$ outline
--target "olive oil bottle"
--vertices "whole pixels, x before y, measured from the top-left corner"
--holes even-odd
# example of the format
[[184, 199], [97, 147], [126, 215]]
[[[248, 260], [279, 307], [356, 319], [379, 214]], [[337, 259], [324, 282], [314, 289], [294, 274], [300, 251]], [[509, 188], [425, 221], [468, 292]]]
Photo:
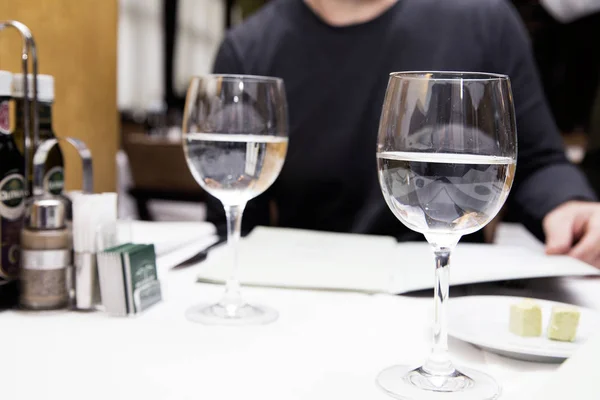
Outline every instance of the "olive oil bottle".
[[[54, 78], [49, 75], [38, 75], [38, 99], [39, 121], [39, 143], [55, 137], [52, 125], [52, 105], [54, 101]], [[59, 146], [54, 146], [48, 155], [45, 167], [44, 186], [44, 191], [57, 195], [61, 195], [64, 187], [64, 165], [63, 156]], [[16, 118], [15, 141], [23, 155], [25, 139], [23, 121], [23, 113], [28, 113], [30, 117], [31, 125], [33, 128], [33, 114], [32, 110], [25, 110], [23, 74], [15, 74], [13, 80], [13, 94], [16, 104]], [[33, 154], [31, 154], [29, 167], [28, 188], [31, 188], [33, 172], [32, 164]], [[33, 82], [32, 75], [28, 75], [28, 88], [31, 100], [33, 91]]]
[[0, 71], [0, 308], [7, 308], [17, 304], [19, 295], [17, 280], [20, 270], [20, 233], [25, 205], [26, 191], [24, 175], [24, 159], [15, 142], [11, 130], [11, 115], [10, 111], [12, 74], [6, 71]]

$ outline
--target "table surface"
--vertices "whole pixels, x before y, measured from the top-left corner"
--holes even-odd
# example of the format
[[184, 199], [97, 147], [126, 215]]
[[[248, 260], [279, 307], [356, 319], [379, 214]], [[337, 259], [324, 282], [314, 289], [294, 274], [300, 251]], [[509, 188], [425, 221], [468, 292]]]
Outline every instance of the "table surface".
[[[217, 286], [194, 283], [198, 266], [168, 272], [163, 278], [165, 301], [137, 317], [121, 319], [98, 313], [52, 312], [43, 314], [9, 311], [0, 314], [0, 326], [10, 341], [4, 346], [0, 366], [3, 399], [133, 399], [166, 400], [259, 398], [263, 400], [322, 399], [388, 399], [375, 384], [376, 374], [385, 367], [398, 363], [419, 364], [428, 353], [433, 303], [428, 296], [399, 296], [313, 291], [247, 288], [245, 294], [248, 300], [270, 305], [280, 311], [280, 319], [271, 325], [244, 327], [205, 326], [187, 321], [184, 315], [186, 308], [199, 302], [210, 302], [219, 299], [222, 289]], [[457, 364], [482, 369], [496, 378], [504, 388], [502, 399], [525, 399], [547, 381], [558, 366], [512, 360], [480, 350], [466, 343], [450, 339], [451, 354]], [[451, 295], [494, 294], [520, 295], [553, 299], [599, 309], [598, 278], [562, 278], [537, 280], [521, 285], [491, 284], [452, 288]]]

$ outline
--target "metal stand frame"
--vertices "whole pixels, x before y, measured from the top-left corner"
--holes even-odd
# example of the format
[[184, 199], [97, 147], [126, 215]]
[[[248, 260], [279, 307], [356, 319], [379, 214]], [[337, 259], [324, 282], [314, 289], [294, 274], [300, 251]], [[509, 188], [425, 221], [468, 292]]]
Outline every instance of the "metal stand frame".
[[[20, 32], [23, 41], [21, 58], [22, 64], [23, 81], [25, 112], [22, 114], [24, 119], [23, 124], [25, 133], [24, 137], [25, 179], [29, 183], [30, 170], [33, 154], [33, 149], [37, 148], [39, 141], [39, 124], [38, 103], [37, 99], [38, 91], [37, 79], [38, 71], [37, 52], [35, 42], [32, 34], [29, 28], [21, 22], [12, 20], [0, 21], [0, 32], [6, 28], [11, 27]], [[32, 64], [33, 88], [33, 95], [31, 101], [29, 97], [29, 89], [28, 70], [30, 57]], [[27, 182], [27, 192], [31, 196], [33, 188]], [[33, 130], [30, 124], [30, 114], [33, 110]]]

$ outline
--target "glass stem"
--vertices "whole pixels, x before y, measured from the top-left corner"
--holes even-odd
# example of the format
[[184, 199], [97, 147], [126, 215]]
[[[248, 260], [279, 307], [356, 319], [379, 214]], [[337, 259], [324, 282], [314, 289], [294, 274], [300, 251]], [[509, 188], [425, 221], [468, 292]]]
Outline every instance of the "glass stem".
[[238, 277], [238, 251], [241, 233], [242, 215], [246, 204], [232, 206], [225, 206], [225, 211], [227, 223], [227, 244], [231, 258], [231, 266], [230, 273], [225, 286], [225, 293], [220, 303], [223, 306], [227, 309], [229, 313], [234, 314], [238, 308], [245, 305], [241, 295], [241, 289]]
[[434, 308], [433, 343], [431, 354], [423, 366], [423, 370], [427, 373], [436, 376], [453, 376], [456, 372], [448, 353], [448, 325], [447, 306], [449, 298], [449, 270], [451, 253], [459, 239], [448, 241], [441, 245], [439, 240], [432, 240], [428, 239], [434, 248], [435, 264]]

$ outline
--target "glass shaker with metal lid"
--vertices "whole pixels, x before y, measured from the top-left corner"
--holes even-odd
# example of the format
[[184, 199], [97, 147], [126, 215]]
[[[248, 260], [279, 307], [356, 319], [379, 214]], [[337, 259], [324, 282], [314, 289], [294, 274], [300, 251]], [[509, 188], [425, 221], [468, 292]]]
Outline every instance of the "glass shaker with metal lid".
[[22, 261], [21, 286], [20, 305], [25, 308], [40, 310], [58, 309], [66, 307], [69, 301], [68, 274], [70, 270], [71, 260], [71, 251], [70, 234], [66, 224], [65, 214], [66, 210], [65, 202], [60, 198], [55, 196], [45, 195], [32, 198], [26, 212], [24, 228], [21, 233]]

